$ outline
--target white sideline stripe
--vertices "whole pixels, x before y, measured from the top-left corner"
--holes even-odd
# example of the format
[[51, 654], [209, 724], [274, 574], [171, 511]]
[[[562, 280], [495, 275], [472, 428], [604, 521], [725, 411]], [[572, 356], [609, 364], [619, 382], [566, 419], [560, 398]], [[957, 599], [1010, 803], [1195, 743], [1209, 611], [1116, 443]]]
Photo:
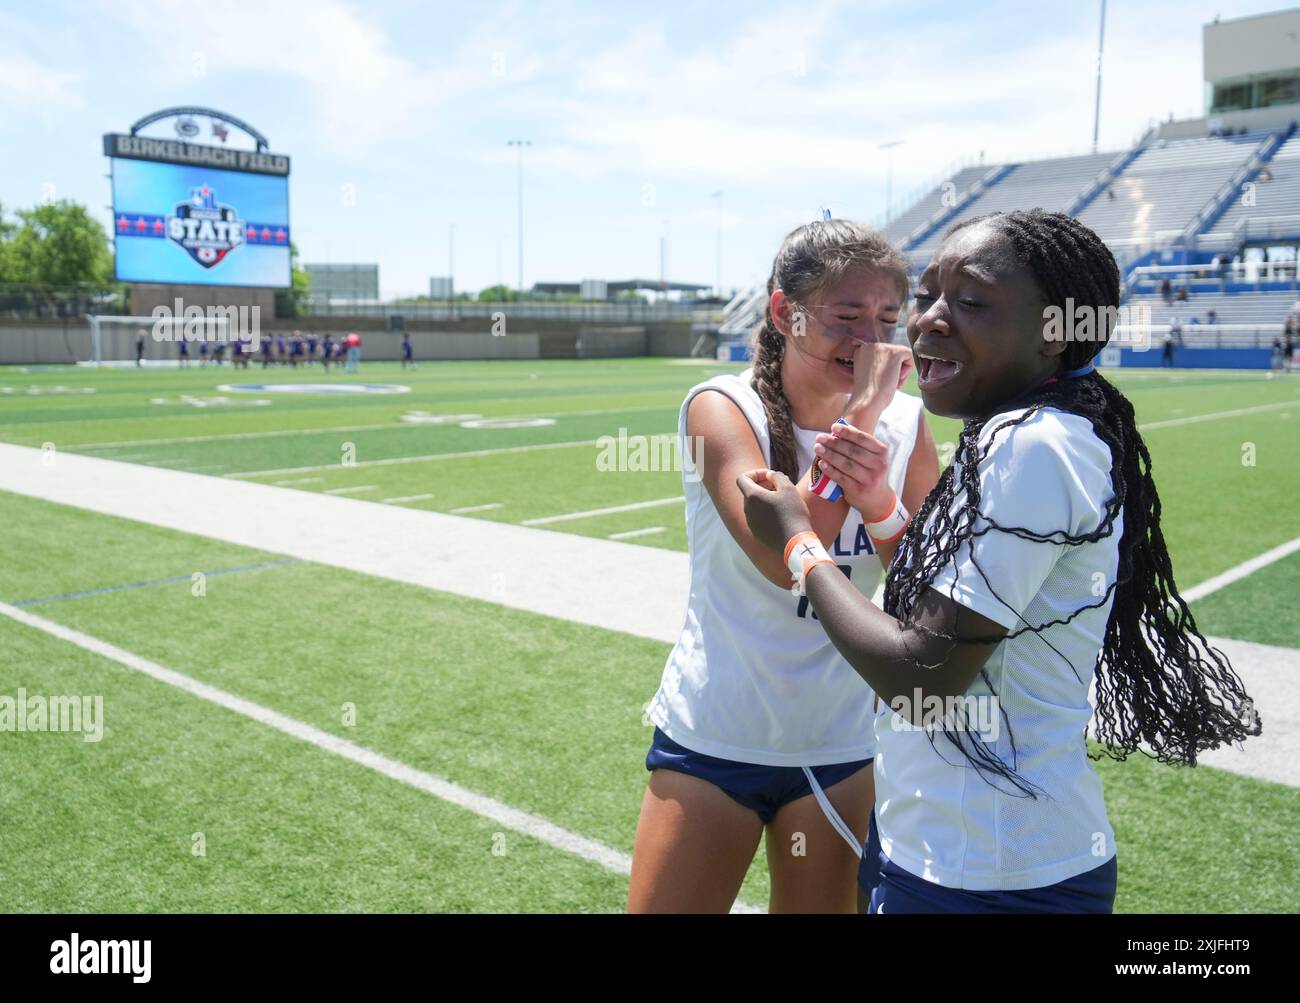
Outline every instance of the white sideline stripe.
[[[0, 442], [0, 490], [339, 568], [658, 641], [674, 641], [682, 623], [689, 578], [687, 554], [638, 544], [583, 537], [410, 507], [149, 466], [140, 466], [82, 454], [62, 453], [47, 467], [43, 450]], [[578, 546], [584, 565], [619, 569], [593, 590], [585, 579], [556, 571], [571, 566]], [[230, 518], [231, 512], [260, 513], [256, 519]]]
[[1300, 689], [1300, 650], [1210, 636], [1209, 641], [1227, 656], [1262, 718], [1262, 734], [1246, 739], [1241, 747], [1227, 747], [1203, 753], [1197, 758], [1200, 764], [1263, 780], [1295, 787], [1300, 786]]
[[608, 539], [615, 540], [622, 540], [664, 532], [665, 527], [659, 526], [616, 533], [608, 535]]
[[345, 495], [376, 490], [378, 489], [378, 485], [363, 485], [361, 486], [343, 487], [325, 490], [324, 493], [330, 495]]
[[463, 514], [498, 509], [503, 507], [503, 503], [490, 503], [486, 504], [462, 507], [449, 510], [451, 514]]
[[282, 480], [273, 483], [277, 486], [288, 486], [301, 484], [316, 483], [323, 481], [323, 478], [317, 477], [309, 477], [307, 478], [301, 478]]
[[526, 527], [533, 527], [567, 521], [571, 521], [608, 514], [613, 514], [684, 502], [684, 496], [675, 497], [629, 504], [625, 505], [525, 520], [519, 524]]
[[[65, 453], [47, 467], [42, 450], [0, 443], [0, 490], [43, 500], [435, 590], [670, 644], [679, 638], [689, 581], [687, 553], [360, 500]], [[1224, 749], [1205, 762], [1245, 774], [1300, 787], [1300, 753], [1295, 747], [1300, 728], [1300, 651], [1231, 641], [1215, 641], [1239, 669], [1265, 721], [1266, 734], [1246, 742], [1244, 754]], [[554, 572], [572, 565], [613, 568], [593, 590], [585, 577]], [[1284, 753], [1256, 762], [1273, 741], [1286, 747]], [[258, 520], [229, 518], [231, 512], [260, 512]], [[497, 568], [512, 568], [502, 590]]]
[[[469, 458], [514, 453], [597, 445], [596, 440], [581, 440], [553, 443], [546, 443], [458, 452], [408, 456], [350, 463], [351, 468], [397, 465], [441, 460]], [[287, 474], [334, 470], [341, 468], [342, 464], [336, 461], [332, 463], [292, 468], [238, 472], [222, 475], [231, 479], [246, 479]]]
[[337, 755], [525, 835], [624, 876], [630, 876], [631, 856], [557, 826], [544, 818], [512, 807], [434, 775], [420, 770], [168, 668], [117, 647], [112, 644], [0, 602], [0, 614], [48, 634], [290, 736]]
[[[301, 429], [273, 430], [164, 438], [124, 440], [73, 445], [67, 448], [75, 450], [108, 449], [136, 446], [165, 445], [311, 435], [322, 435], [334, 433], [432, 427], [427, 423], [404, 423], [399, 420], [387, 423], [347, 426], [331, 426]], [[623, 408], [601, 409], [516, 415], [488, 416], [491, 420], [511, 420], [544, 417], [564, 418], [635, 412], [662, 411], [670, 410], [674, 405], [652, 405]]]
[[1188, 589], [1182, 593], [1184, 600], [1190, 603], [1209, 595], [1248, 576], [1253, 573], [1300, 550], [1300, 536], [1244, 562]]
[[1146, 431], [1163, 428], [1179, 426], [1212, 420], [1296, 407], [1300, 405], [1300, 401], [1289, 401], [1212, 413], [1196, 415], [1152, 422], [1142, 423], [1137, 426], [1140, 431]]
[[395, 504], [427, 500], [433, 498], [434, 494], [416, 494], [418, 495], [394, 497], [392, 498], [381, 499], [381, 503], [386, 504]]

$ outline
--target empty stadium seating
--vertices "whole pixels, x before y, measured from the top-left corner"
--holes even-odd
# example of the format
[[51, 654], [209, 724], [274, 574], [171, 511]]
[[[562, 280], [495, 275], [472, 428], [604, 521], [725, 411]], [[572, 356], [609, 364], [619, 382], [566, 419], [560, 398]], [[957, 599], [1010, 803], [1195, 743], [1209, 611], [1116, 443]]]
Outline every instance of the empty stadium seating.
[[1116, 152], [1103, 153], [1022, 163], [1000, 181], [985, 191], [967, 207], [909, 251], [913, 261], [919, 264], [928, 260], [948, 229], [958, 222], [991, 212], [1038, 207], [1043, 209], [1064, 211], [1070, 208], [1083, 190], [1116, 159]]
[[1201, 243], [1206, 246], [1233, 248], [1234, 234], [1240, 224], [1249, 217], [1274, 217], [1300, 215], [1300, 133], [1296, 133], [1284, 143], [1267, 165], [1271, 180], [1256, 177], [1249, 206], [1240, 194]]
[[1250, 158], [1269, 133], [1261, 132], [1225, 138], [1209, 136], [1154, 142], [1111, 185], [1115, 198], [1102, 194], [1083, 210], [1079, 218], [1116, 249], [1131, 246], [1149, 246], [1174, 239], [1215, 193]]

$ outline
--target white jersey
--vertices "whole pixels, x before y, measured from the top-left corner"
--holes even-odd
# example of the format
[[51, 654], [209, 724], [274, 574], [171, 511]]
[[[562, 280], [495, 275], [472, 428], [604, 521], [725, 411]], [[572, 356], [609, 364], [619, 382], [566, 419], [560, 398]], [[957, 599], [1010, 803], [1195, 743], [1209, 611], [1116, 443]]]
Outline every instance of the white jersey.
[[[807, 601], [772, 583], [756, 568], [728, 530], [702, 482], [684, 474], [685, 512], [690, 559], [690, 589], [684, 624], [647, 714], [672, 740], [698, 753], [739, 762], [773, 766], [816, 766], [861, 760], [874, 756], [873, 692], [830, 642]], [[923, 408], [918, 398], [898, 392], [880, 419], [874, 434], [889, 447], [888, 481], [900, 497]], [[881, 563], [859, 513], [851, 508], [839, 535], [827, 552], [865, 595], [871, 597], [882, 577]], [[684, 451], [688, 405], [697, 394], [711, 390], [725, 393], [747, 417], [766, 462], [770, 464], [770, 437], [766, 412], [747, 372], [720, 376], [692, 388], [680, 410], [678, 434]], [[810, 467], [817, 431], [794, 427], [800, 472]]]
[[[963, 742], [981, 742], [1039, 790], [1036, 801], [996, 774], [978, 773], [941, 729], [913, 728], [882, 701], [875, 723], [878, 751], [875, 762], [876, 812], [882, 850], [899, 868], [941, 885], [969, 890], [1026, 889], [1054, 884], [1100, 866], [1115, 853], [1114, 836], [1107, 819], [1100, 779], [1086, 756], [1085, 731], [1090, 718], [1089, 690], [1112, 605], [1111, 598], [1070, 621], [1003, 640], [994, 650], [984, 670], [966, 693], [985, 702], [966, 706], [971, 728], [962, 734]], [[980, 467], [980, 513], [991, 515], [1000, 526], [1076, 535], [1097, 529], [1112, 491], [1110, 451], [1082, 416], [1045, 407], [1023, 423], [994, 432], [1008, 418], [1024, 414], [1023, 408], [991, 418], [980, 435], [980, 447], [994, 441]], [[1116, 577], [1123, 513], [1107, 538], [1077, 546], [1031, 541], [995, 530], [967, 539], [931, 587], [1012, 631], [1063, 619], [1087, 603], [1097, 603]], [[989, 524], [977, 517], [976, 532]]]

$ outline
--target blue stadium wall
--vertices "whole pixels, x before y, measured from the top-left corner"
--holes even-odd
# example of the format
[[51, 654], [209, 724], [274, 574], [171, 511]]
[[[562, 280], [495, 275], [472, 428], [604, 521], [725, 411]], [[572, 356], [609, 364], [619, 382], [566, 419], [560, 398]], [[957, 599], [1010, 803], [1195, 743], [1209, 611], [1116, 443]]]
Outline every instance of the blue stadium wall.
[[[1194, 369], [1269, 369], [1271, 365], [1271, 348], [1175, 348], [1174, 363], [1175, 368]], [[1159, 368], [1163, 364], [1161, 348], [1152, 348], [1144, 351], [1121, 349], [1121, 368]]]

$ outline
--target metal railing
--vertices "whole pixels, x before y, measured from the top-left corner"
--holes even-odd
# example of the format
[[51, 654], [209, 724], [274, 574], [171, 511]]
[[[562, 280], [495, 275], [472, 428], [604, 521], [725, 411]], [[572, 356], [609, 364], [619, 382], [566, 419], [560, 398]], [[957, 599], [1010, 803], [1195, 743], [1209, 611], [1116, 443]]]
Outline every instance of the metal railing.
[[307, 305], [308, 315], [386, 319], [397, 314], [408, 320], [456, 320], [468, 318], [491, 318], [500, 313], [511, 320], [530, 319], [606, 323], [664, 321], [721, 322], [722, 306], [687, 303], [643, 303], [627, 302], [554, 303], [543, 301], [517, 300], [497, 303], [466, 301], [436, 303], [314, 302]]
[[75, 286], [62, 286], [35, 284], [0, 283], [0, 319], [42, 320], [47, 319], [81, 318], [88, 314], [125, 314], [127, 310], [126, 295], [121, 287], [93, 285]]

